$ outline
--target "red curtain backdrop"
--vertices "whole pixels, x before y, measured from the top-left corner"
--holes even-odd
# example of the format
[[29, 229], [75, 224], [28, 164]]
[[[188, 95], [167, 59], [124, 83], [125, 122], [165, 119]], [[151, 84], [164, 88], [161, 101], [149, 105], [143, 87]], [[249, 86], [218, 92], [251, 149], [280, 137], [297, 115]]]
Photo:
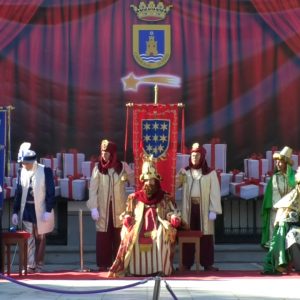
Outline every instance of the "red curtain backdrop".
[[[117, 141], [121, 155], [124, 140], [126, 112], [125, 105], [129, 101], [139, 104], [153, 101], [153, 87], [141, 84], [136, 91], [124, 91], [121, 78], [132, 72], [137, 76], [167, 74], [181, 77], [181, 88], [159, 87], [159, 102], [166, 104], [181, 102], [185, 104], [186, 141], [188, 149], [193, 142], [205, 143], [215, 136], [228, 144], [228, 169], [241, 167], [243, 158], [254, 152], [263, 152], [275, 144], [279, 147], [288, 145], [295, 149], [300, 150], [300, 135], [298, 121], [300, 111], [299, 32], [299, 1], [177, 0], [163, 2], [173, 5], [165, 20], [158, 24], [171, 24], [171, 53], [169, 61], [160, 69], [148, 70], [138, 65], [133, 58], [132, 31], [133, 24], [147, 24], [137, 19], [129, 4], [138, 5], [140, 1], [115, 0], [33, 1], [5, 1], [1, 4], [0, 67], [0, 106], [12, 105], [16, 108], [13, 112], [12, 135], [12, 152], [15, 159], [20, 143], [27, 139], [39, 155], [58, 152], [62, 149], [75, 148], [89, 156], [98, 152], [99, 141], [104, 137]], [[128, 154], [134, 150], [129, 148]]]
[[[142, 170], [143, 158], [145, 154], [148, 158], [151, 154], [155, 159], [158, 155], [156, 164], [157, 170], [162, 179], [161, 184], [162, 188], [174, 196], [175, 186], [176, 156], [177, 151], [178, 127], [178, 104], [160, 104], [156, 105], [152, 104], [135, 104], [133, 107], [133, 147], [136, 188], [138, 190], [143, 186], [139, 179]], [[153, 130], [154, 122], [160, 120], [165, 124], [169, 122], [168, 129], [163, 130]], [[164, 135], [168, 141], [168, 146], [164, 147], [160, 146], [165, 144], [160, 136]], [[162, 147], [165, 151], [157, 152], [158, 146]], [[153, 141], [153, 134], [157, 135], [157, 142]], [[147, 145], [152, 145], [151, 150], [147, 151]], [[145, 130], [145, 126], [146, 122], [149, 126], [149, 130]], [[148, 143], [146, 137], [148, 134], [149, 141]], [[161, 128], [162, 124], [156, 126]], [[163, 154], [162, 156], [155, 154]]]

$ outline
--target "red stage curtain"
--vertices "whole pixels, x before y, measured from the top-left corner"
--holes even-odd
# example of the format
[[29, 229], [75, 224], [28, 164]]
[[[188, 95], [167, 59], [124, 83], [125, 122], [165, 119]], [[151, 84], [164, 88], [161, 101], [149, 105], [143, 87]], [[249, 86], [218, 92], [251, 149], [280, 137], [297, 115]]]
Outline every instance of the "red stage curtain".
[[142, 172], [143, 157], [153, 155], [156, 162], [157, 171], [162, 178], [161, 185], [164, 190], [174, 196], [175, 186], [176, 155], [177, 151], [178, 125], [178, 108], [177, 104], [160, 104], [156, 105], [152, 104], [135, 104], [133, 107], [133, 143], [134, 165], [136, 186], [136, 190], [138, 190], [142, 187], [139, 177]]
[[32, 19], [43, 0], [0, 0], [0, 33], [0, 51], [10, 44], [26, 26]]
[[280, 37], [288, 46], [295, 54], [300, 55], [300, 4], [299, 0], [270, 0], [266, 1], [256, 0], [251, 0], [256, 9], [262, 18], [270, 27], [273, 31], [277, 33]]

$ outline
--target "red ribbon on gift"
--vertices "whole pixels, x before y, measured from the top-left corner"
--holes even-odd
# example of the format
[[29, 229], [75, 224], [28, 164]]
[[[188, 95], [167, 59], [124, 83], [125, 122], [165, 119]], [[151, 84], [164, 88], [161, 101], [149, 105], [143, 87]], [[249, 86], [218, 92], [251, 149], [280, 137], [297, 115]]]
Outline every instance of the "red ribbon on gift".
[[224, 171], [222, 169], [218, 169], [216, 170], [215, 170], [217, 174], [218, 180], [221, 187], [221, 173]]
[[243, 182], [235, 186], [237, 187], [235, 189], [237, 194], [240, 195], [241, 187], [244, 186], [249, 185], [251, 184], [260, 186], [259, 185], [259, 181], [260, 183], [259, 179], [252, 178], [248, 178], [250, 179], [247, 179]]
[[271, 159], [272, 166], [271, 164], [272, 168], [273, 171], [274, 169], [274, 163], [273, 156], [276, 151], [278, 151], [278, 147], [276, 146], [272, 146], [271, 149], [272, 154]]
[[47, 154], [46, 157], [48, 159], [50, 159], [50, 164], [52, 171], [54, 168], [54, 156], [50, 154]]
[[293, 151], [293, 154], [297, 156], [298, 160], [298, 166], [300, 166], [300, 151]]
[[232, 177], [232, 181], [235, 182], [235, 178], [237, 174], [241, 173], [242, 172], [238, 169], [234, 169], [231, 171], [230, 172], [233, 176]]
[[220, 139], [218, 138], [213, 138], [210, 140], [211, 148], [211, 168], [214, 169], [215, 169], [215, 146], [216, 144], [220, 144]]
[[6, 199], [9, 199], [10, 197], [11, 191], [12, 190], [8, 187], [5, 188], [6, 194]]
[[[260, 153], [256, 154], [258, 153], [253, 153], [251, 154], [249, 159], [256, 160], [258, 160], [259, 164], [259, 177], [261, 177], [262, 173], [262, 163], [263, 155]], [[247, 176], [249, 176], [249, 160], [247, 160]]]
[[78, 172], [78, 155], [77, 157], [78, 152], [77, 150], [72, 148], [73, 149], [69, 149], [69, 153], [73, 154], [74, 168], [74, 176], [78, 176], [79, 175]]
[[12, 177], [16, 177], [17, 175], [17, 166], [16, 162], [12, 162], [10, 166], [11, 168], [11, 173]]

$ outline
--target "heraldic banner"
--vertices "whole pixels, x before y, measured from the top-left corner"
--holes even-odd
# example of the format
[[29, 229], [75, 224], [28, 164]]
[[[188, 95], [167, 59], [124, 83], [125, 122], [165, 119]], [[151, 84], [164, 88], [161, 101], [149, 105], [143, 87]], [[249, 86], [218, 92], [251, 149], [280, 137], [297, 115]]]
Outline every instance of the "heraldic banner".
[[175, 190], [176, 160], [178, 133], [178, 104], [133, 104], [133, 151], [134, 157], [135, 179], [137, 191], [141, 188], [142, 183], [138, 180], [141, 173], [144, 155], [148, 156], [152, 155], [157, 167], [158, 172], [162, 178], [161, 185], [164, 190], [174, 196]]
[[2, 190], [2, 193], [0, 190], [0, 209], [2, 208], [3, 202], [3, 196], [4, 182], [5, 166], [6, 140], [6, 130], [7, 130], [6, 126], [7, 126], [6, 122], [7, 118], [6, 119], [7, 111], [8, 110], [0, 110], [0, 186]]

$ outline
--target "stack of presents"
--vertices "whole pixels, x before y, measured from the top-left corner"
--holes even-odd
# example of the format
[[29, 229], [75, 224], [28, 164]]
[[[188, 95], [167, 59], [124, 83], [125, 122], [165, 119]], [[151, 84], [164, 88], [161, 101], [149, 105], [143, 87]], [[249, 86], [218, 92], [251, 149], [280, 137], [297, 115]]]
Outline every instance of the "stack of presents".
[[[235, 169], [227, 172], [226, 168], [227, 158], [227, 145], [215, 139], [208, 144], [203, 145], [206, 150], [206, 158], [209, 167], [216, 170], [220, 184], [222, 196], [233, 195], [243, 199], [250, 199], [255, 198], [264, 194], [267, 183], [274, 169], [274, 162], [272, 158], [274, 153], [279, 152], [275, 146], [270, 150], [266, 151], [266, 157], [257, 154], [253, 154], [248, 158], [244, 159], [244, 170], [242, 171]], [[93, 158], [88, 161], [85, 160], [85, 154], [73, 150], [66, 153], [57, 153], [55, 157], [49, 157], [41, 158], [40, 162], [46, 166], [52, 168], [54, 176], [56, 196], [61, 196], [61, 197], [79, 201], [87, 199], [89, 183], [92, 171], [95, 165], [96, 159]], [[7, 176], [5, 177], [4, 190], [4, 198], [7, 199], [14, 197], [16, 186], [16, 181], [17, 171], [19, 167], [18, 163], [12, 162], [9, 167]], [[188, 165], [189, 155], [178, 153], [176, 169], [177, 172]], [[296, 169], [300, 163], [300, 155], [295, 154], [291, 157], [294, 163], [292, 168]], [[127, 191], [128, 194], [134, 191], [134, 187], [128, 186]], [[128, 165], [133, 169], [133, 164]]]

